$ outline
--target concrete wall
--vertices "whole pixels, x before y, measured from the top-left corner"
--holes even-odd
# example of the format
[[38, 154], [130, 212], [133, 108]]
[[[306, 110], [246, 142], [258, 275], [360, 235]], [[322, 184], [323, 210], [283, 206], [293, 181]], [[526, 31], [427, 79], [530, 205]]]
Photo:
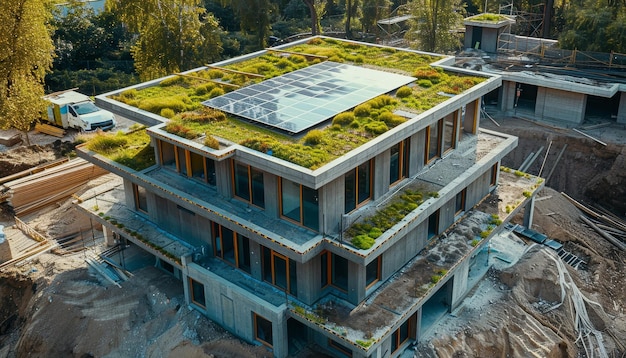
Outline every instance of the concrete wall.
[[543, 87], [538, 87], [537, 97], [535, 111], [535, 116], [540, 119], [549, 119], [558, 120], [569, 125], [581, 125], [584, 119], [587, 95], [579, 93], [571, 92]]
[[616, 121], [619, 123], [626, 124], [626, 92], [620, 92], [620, 100], [618, 109], [618, 113]]
[[[288, 353], [288, 336], [286, 321], [287, 309], [285, 303], [277, 307], [233, 285], [227, 281], [194, 263], [190, 263], [186, 268], [183, 276], [185, 295], [187, 302], [226, 329], [241, 338], [252, 343], [259, 342], [255, 340], [254, 314], [259, 315], [272, 322], [273, 350], [274, 357], [286, 357]], [[206, 308], [191, 303], [189, 277], [203, 284], [206, 301]]]
[[451, 310], [454, 310], [461, 302], [467, 293], [469, 288], [468, 285], [468, 280], [469, 268], [470, 260], [464, 260], [456, 269], [453, 280], [452, 289]]

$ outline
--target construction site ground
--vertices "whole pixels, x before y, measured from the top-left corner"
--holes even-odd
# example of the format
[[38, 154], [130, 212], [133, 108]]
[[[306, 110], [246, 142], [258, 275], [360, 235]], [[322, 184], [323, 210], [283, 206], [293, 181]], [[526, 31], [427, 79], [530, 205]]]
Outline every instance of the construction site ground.
[[[51, 237], [59, 237], [67, 233], [82, 232], [85, 249], [63, 255], [44, 253], [0, 271], [0, 358], [29, 356], [42, 357], [137, 357], [263, 357], [272, 355], [264, 346], [249, 344], [237, 339], [185, 304], [180, 281], [150, 265], [139, 266], [132, 271], [132, 277], [118, 288], [98, 275], [84, 260], [106, 249], [100, 229], [76, 211], [69, 198], [22, 218], [33, 228]], [[533, 228], [564, 243], [565, 248], [587, 262], [581, 269], [566, 268], [574, 284], [589, 301], [585, 306], [593, 327], [601, 333], [608, 357], [626, 357], [626, 254], [579, 221], [580, 212], [559, 192], [565, 192], [580, 201], [609, 208], [621, 218], [626, 220], [626, 130], [617, 124], [586, 131], [590, 135], [608, 144], [604, 146], [571, 130], [552, 128], [513, 118], [499, 119], [498, 126], [486, 119], [482, 124], [487, 128], [520, 136], [519, 147], [503, 161], [503, 165], [517, 169], [530, 154], [543, 146], [544, 150], [527, 171], [536, 176], [541, 170], [543, 178], [551, 174], [536, 203]], [[429, 357], [582, 357], [587, 356], [575, 327], [574, 304], [566, 298], [563, 304], [555, 308], [562, 299], [558, 265], [545, 249], [536, 246], [521, 255], [517, 263], [493, 268], [469, 295], [461, 306], [431, 328], [415, 348], [414, 355]], [[71, 147], [66, 141], [41, 135], [30, 135], [32, 147], [0, 148], [0, 177], [67, 155]], [[0, 223], [13, 233], [14, 219], [8, 207], [2, 206]], [[110, 179], [104, 176], [81, 188], [77, 196]], [[312, 348], [298, 353], [297, 357], [317, 357], [321, 355]], [[515, 250], [521, 253], [527, 248], [518, 241]], [[566, 143], [568, 148], [557, 162], [558, 154]], [[513, 220], [521, 224], [522, 217]]]

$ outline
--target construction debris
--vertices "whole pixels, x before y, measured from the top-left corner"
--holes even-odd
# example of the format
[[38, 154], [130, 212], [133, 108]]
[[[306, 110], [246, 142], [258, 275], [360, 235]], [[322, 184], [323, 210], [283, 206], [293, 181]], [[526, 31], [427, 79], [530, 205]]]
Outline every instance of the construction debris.
[[[62, 164], [51, 167], [39, 172], [10, 181], [4, 183], [0, 188], [0, 197], [7, 201], [13, 207], [15, 214], [19, 216], [33, 212], [47, 205], [68, 197], [75, 193], [81, 187], [90, 180], [109, 172], [82, 159], [78, 158]], [[5, 182], [1, 178], [0, 182]]]
[[66, 133], [64, 129], [50, 125], [46, 124], [37, 124], [34, 129], [38, 132], [50, 135], [57, 137], [62, 138], [64, 137]]

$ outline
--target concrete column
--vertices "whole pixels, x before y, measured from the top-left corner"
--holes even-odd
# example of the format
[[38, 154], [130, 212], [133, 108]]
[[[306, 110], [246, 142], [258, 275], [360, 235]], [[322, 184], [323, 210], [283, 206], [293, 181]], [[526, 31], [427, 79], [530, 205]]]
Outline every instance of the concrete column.
[[454, 274], [452, 285], [452, 292], [450, 306], [451, 311], [455, 309], [462, 301], [466, 294], [468, 290], [468, 286], [469, 264], [471, 260], [466, 260], [460, 264]]
[[530, 201], [526, 206], [524, 212], [524, 226], [525, 226], [530, 229], [532, 226], [534, 212], [535, 200], [536, 196], [533, 195], [530, 200]]
[[105, 242], [107, 247], [111, 247], [115, 245], [116, 244], [115, 239], [114, 233], [107, 227], [104, 224], [103, 227], [102, 225]]
[[467, 104], [466, 107], [465, 116], [463, 120], [463, 127], [465, 132], [469, 133], [476, 134], [479, 125], [480, 107], [480, 98]]
[[626, 124], [626, 92], [620, 92], [620, 99], [617, 116], [617, 123], [619, 123]]
[[348, 285], [348, 301], [355, 305], [359, 304], [365, 297], [366, 285], [365, 269], [361, 266], [349, 260], [348, 268], [348, 272], [350, 279]]
[[421, 329], [422, 311], [422, 307], [421, 307], [417, 310], [416, 314], [416, 318], [415, 333], [414, 337], [412, 337], [415, 341], [419, 343], [420, 341]]
[[272, 323], [273, 349], [274, 357], [279, 358], [288, 357], [288, 333], [285, 315], [283, 311], [281, 319], [276, 320]]

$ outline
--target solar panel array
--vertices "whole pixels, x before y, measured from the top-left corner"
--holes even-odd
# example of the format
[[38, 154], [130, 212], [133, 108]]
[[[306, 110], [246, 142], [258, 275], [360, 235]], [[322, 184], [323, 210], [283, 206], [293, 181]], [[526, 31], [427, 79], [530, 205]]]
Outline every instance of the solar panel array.
[[379, 95], [389, 92], [403, 85], [413, 82], [415, 78], [407, 76], [327, 61], [230, 92], [230, 93], [204, 101], [204, 105], [266, 125], [281, 129], [294, 134], [319, 124], [336, 115]]

